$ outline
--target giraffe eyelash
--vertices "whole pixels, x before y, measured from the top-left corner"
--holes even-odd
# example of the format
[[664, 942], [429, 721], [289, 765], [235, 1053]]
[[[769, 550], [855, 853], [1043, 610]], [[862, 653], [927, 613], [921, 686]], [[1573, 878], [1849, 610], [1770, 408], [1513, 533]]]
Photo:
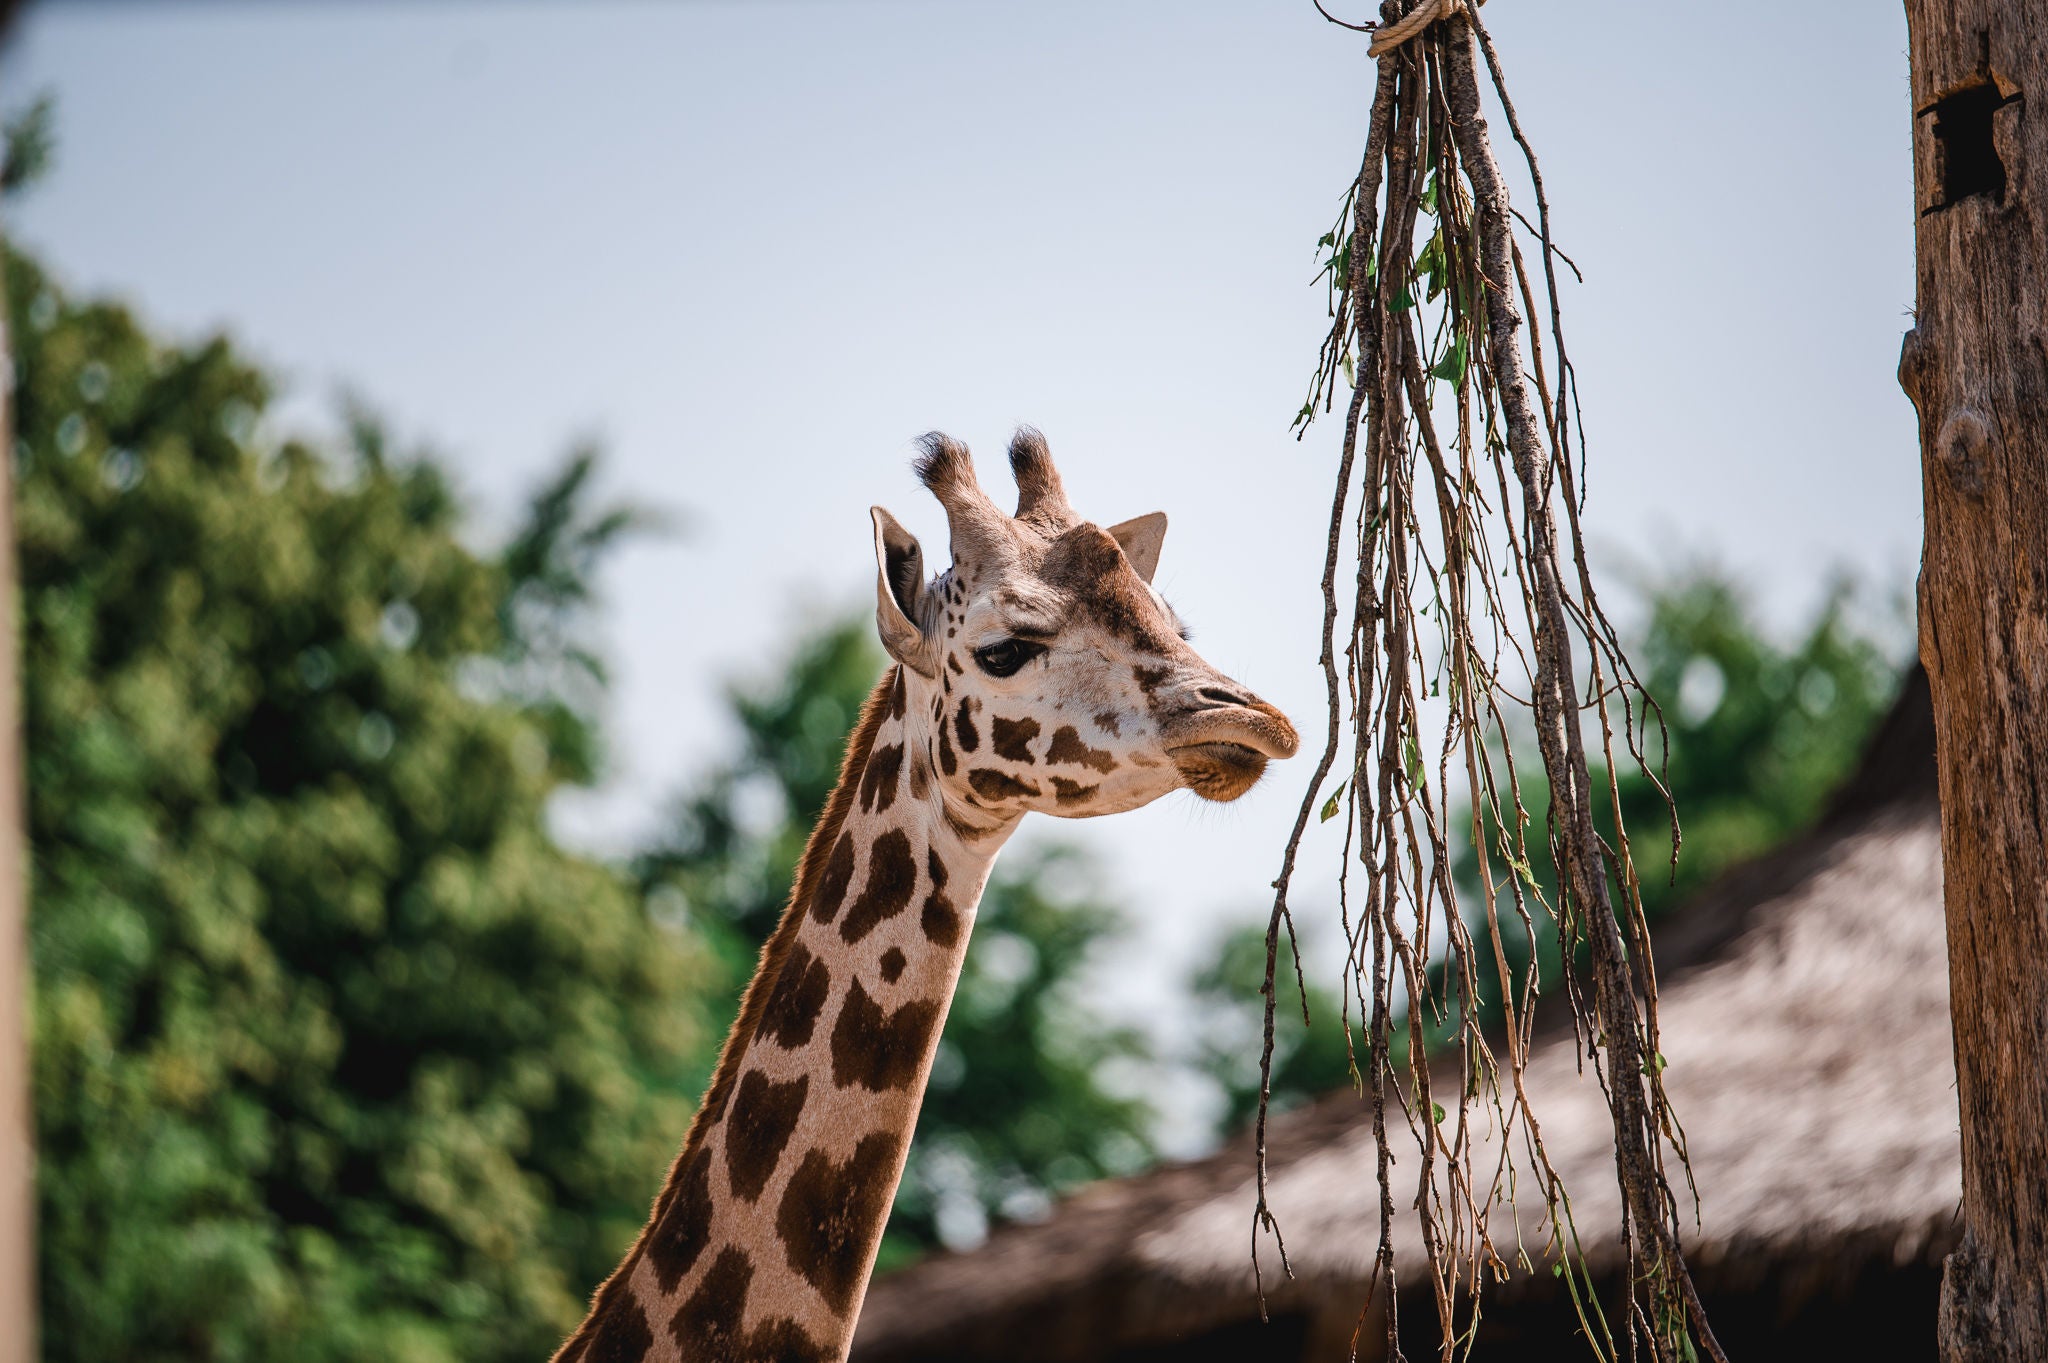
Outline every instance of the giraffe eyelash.
[[985, 674], [998, 678], [1012, 677], [1026, 665], [1044, 654], [1049, 646], [1045, 643], [1013, 637], [998, 641], [975, 650], [973, 655], [977, 664]]

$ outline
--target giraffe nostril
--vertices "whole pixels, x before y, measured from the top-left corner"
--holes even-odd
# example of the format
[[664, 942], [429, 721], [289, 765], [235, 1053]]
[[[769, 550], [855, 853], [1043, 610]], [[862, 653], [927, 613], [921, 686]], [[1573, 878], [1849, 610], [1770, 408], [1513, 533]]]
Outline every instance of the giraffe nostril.
[[1217, 705], [1242, 706], [1249, 706], [1250, 702], [1249, 697], [1218, 687], [1199, 688], [1196, 695]]

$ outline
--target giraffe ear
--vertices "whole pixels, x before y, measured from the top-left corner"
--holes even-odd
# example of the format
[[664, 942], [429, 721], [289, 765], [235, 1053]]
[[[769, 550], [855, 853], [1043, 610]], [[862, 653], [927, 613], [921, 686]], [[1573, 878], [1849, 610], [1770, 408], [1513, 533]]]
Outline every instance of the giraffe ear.
[[1109, 527], [1107, 531], [1118, 543], [1132, 566], [1147, 583], [1151, 582], [1157, 567], [1167, 526], [1167, 518], [1164, 512], [1154, 512]]
[[925, 582], [921, 548], [917, 540], [881, 506], [871, 507], [877, 568], [877, 629], [883, 646], [896, 661], [929, 678], [938, 674], [926, 640], [917, 623]]

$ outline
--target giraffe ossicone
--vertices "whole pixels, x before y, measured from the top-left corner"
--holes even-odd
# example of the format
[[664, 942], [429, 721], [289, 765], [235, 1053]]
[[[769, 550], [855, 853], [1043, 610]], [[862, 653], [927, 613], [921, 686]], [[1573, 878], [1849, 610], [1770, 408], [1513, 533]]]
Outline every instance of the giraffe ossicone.
[[1223, 802], [1248, 792], [1271, 759], [1292, 756], [1298, 738], [1285, 716], [1197, 655], [1172, 609], [1152, 586], [1167, 522], [1158, 512], [1101, 529], [1074, 513], [1042, 437], [1026, 428], [1009, 447], [1018, 509], [1005, 514], [979, 486], [967, 447], [942, 435], [927, 436], [915, 469], [948, 515], [951, 566], [927, 581], [921, 545], [883, 508], [872, 508], [878, 633], [892, 660], [850, 738], [839, 781], [805, 851], [782, 922], [767, 943], [703, 1102], [643, 1233], [556, 1363], [817, 1363], [845, 1358], [968, 942], [976, 906], [997, 852], [1027, 812], [1082, 818], [1137, 808], [1179, 788]]

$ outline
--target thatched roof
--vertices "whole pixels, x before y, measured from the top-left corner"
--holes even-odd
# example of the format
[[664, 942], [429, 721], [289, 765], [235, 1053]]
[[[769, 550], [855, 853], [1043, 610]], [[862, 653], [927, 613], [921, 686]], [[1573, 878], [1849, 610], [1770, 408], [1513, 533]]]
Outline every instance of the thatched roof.
[[[1933, 1296], [1940, 1258], [1954, 1242], [1960, 1185], [1930, 711], [1918, 669], [1858, 771], [1815, 832], [1714, 882], [1659, 931], [1661, 1012], [1667, 1083], [1688, 1134], [1701, 1211], [1687, 1247], [1725, 1345], [1756, 1338], [1789, 1357], [1808, 1347], [1847, 1357], [1858, 1334], [1882, 1356], [1914, 1355], [1921, 1333], [1931, 1348]], [[1039, 1224], [1005, 1228], [974, 1252], [939, 1256], [874, 1284], [854, 1349], [859, 1363], [930, 1359], [1344, 1358], [1378, 1238], [1378, 1195], [1366, 1106], [1347, 1092], [1275, 1119], [1270, 1136], [1272, 1192], [1297, 1277], [1279, 1284], [1269, 1241], [1263, 1252], [1273, 1325], [1259, 1327], [1250, 1261], [1252, 1153], [1242, 1138], [1210, 1158], [1084, 1189]], [[1533, 1047], [1527, 1085], [1596, 1276], [1617, 1269], [1619, 1212], [1609, 1115], [1590, 1072], [1580, 1073], [1570, 1030], [1556, 1030]], [[1489, 1291], [1488, 1338], [1582, 1358], [1547, 1268]], [[1404, 1322], [1429, 1315], [1412, 1218], [1395, 1226]], [[1538, 1207], [1519, 1213], [1531, 1251], [1546, 1240]]]

